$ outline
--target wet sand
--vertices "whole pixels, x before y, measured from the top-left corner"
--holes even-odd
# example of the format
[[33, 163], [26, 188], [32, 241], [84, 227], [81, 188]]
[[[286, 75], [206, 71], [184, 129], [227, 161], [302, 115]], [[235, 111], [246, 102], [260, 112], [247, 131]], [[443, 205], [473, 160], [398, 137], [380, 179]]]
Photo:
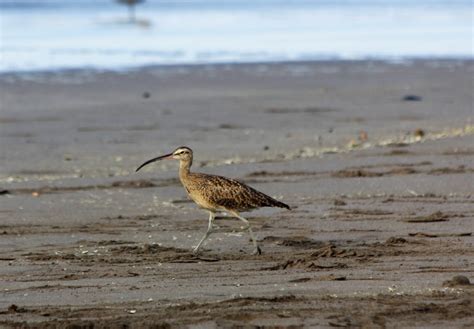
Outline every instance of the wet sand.
[[[74, 71], [0, 76], [0, 205], [0, 328], [165, 328], [180, 327], [203, 328], [230, 327], [260, 328], [341, 327], [380, 328], [466, 328], [474, 326], [474, 250], [473, 245], [474, 193], [473, 61], [427, 60], [401, 63], [349, 62], [159, 67], [127, 72]], [[189, 252], [207, 228], [207, 214], [188, 201], [177, 179], [177, 164], [169, 161], [133, 173], [139, 163], [185, 144], [195, 149], [194, 170], [234, 177], [289, 204], [294, 210], [264, 209], [247, 214], [264, 252], [259, 256], [253, 256], [248, 234], [242, 233], [239, 222], [224, 215], [217, 220], [220, 230], [211, 236], [200, 255]]]

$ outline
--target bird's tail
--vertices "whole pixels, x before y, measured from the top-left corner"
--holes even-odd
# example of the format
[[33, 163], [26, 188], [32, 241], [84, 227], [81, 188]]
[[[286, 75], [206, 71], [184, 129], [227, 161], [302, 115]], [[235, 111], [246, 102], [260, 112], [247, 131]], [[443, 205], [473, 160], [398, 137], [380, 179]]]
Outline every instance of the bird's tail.
[[290, 206], [282, 202], [278, 201], [274, 199], [272, 199], [273, 203], [272, 201], [272, 206], [276, 207], [285, 208], [289, 210], [291, 210]]

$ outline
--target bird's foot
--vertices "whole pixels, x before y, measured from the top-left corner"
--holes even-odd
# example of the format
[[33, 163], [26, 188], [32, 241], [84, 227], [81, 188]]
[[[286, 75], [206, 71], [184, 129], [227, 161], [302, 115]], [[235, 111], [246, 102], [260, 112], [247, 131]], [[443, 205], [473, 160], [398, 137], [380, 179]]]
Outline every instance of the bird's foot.
[[255, 255], [261, 255], [262, 253], [262, 252], [259, 246], [257, 246], [254, 250], [252, 254]]

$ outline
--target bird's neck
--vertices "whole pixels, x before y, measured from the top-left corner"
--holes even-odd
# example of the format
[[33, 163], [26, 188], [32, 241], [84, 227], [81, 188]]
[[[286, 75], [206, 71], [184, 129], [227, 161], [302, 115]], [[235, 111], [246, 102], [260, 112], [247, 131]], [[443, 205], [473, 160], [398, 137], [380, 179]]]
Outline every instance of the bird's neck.
[[192, 164], [192, 160], [188, 161], [180, 161], [179, 174], [180, 179], [182, 180], [187, 178], [190, 173], [190, 168]]

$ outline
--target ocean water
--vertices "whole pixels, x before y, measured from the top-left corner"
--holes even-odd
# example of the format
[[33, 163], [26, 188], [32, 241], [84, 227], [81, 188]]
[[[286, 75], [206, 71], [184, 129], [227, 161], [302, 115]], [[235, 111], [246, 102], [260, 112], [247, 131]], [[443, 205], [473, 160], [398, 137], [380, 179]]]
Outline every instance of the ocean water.
[[24, 0], [20, 1], [0, 0], [0, 72], [47, 70], [71, 68], [120, 69], [151, 65], [315, 60], [338, 59], [397, 59], [426, 57], [473, 58], [473, 26], [474, 8], [471, 0], [338, 0], [332, 1], [286, 0], [196, 0], [180, 1], [148, 0], [136, 7], [137, 23], [129, 24], [127, 8], [111, 0]]

